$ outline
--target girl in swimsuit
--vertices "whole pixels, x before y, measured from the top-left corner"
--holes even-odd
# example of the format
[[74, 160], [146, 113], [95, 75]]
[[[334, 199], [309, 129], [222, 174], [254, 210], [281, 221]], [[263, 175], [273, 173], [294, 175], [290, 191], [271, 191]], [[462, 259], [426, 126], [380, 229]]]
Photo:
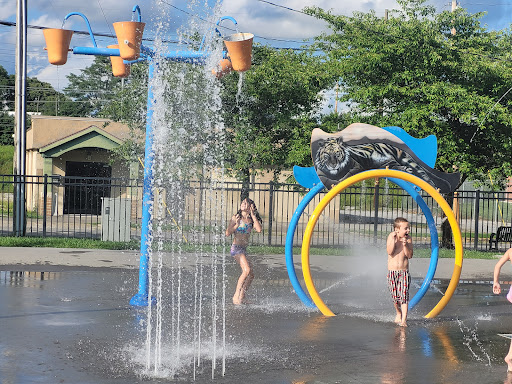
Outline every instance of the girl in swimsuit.
[[[500, 279], [500, 272], [502, 267], [507, 263], [512, 261], [512, 248], [509, 248], [504, 254], [497, 263], [494, 268], [493, 289], [493, 294], [500, 294], [502, 291], [501, 286], [499, 281]], [[507, 372], [510, 373], [512, 372], [512, 340], [511, 340], [508, 352], [504, 359], [507, 364]], [[511, 286], [507, 295], [507, 299], [512, 302], [512, 286]]]
[[242, 272], [238, 280], [237, 285], [233, 299], [233, 303], [237, 305], [244, 303], [245, 294], [253, 280], [254, 276], [251, 266], [247, 258], [247, 246], [249, 242], [250, 233], [253, 229], [260, 233], [262, 229], [262, 220], [257, 210], [254, 202], [251, 199], [247, 198], [241, 202], [240, 208], [236, 214], [232, 217], [226, 231], [226, 236], [234, 235], [233, 242], [231, 249], [231, 254], [240, 265]]

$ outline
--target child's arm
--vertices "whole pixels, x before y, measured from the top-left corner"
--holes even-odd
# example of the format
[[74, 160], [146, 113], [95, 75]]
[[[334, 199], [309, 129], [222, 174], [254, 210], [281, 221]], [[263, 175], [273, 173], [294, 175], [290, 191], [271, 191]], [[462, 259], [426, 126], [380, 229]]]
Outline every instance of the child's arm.
[[228, 236], [232, 235], [236, 230], [239, 225], [239, 220], [237, 216], [236, 215], [232, 217], [228, 226], [226, 230], [225, 235]]
[[499, 281], [499, 277], [502, 266], [508, 261], [511, 260], [512, 251], [512, 247], [511, 249], [507, 250], [497, 263], [494, 268], [493, 289], [493, 293], [496, 294], [500, 294], [501, 292], [501, 287]]
[[254, 212], [254, 208], [252, 205], [250, 208], [250, 213], [253, 223], [253, 227], [259, 234], [262, 230], [262, 226], [258, 219], [257, 218], [255, 213]]
[[404, 236], [403, 243], [404, 255], [409, 259], [411, 259], [413, 256], [413, 247], [412, 240], [410, 236], [406, 236], [405, 238]]
[[397, 236], [396, 232], [393, 232], [388, 235], [387, 244], [387, 251], [388, 255], [393, 255], [393, 251], [394, 252], [397, 240]]

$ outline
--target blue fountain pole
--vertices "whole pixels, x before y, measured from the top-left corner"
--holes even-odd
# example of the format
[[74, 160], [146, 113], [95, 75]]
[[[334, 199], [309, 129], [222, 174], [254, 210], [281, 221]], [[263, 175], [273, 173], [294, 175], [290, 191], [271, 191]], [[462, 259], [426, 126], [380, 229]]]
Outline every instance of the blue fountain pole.
[[[152, 216], [151, 214], [153, 206], [153, 173], [152, 175], [154, 153], [153, 152], [153, 134], [152, 130], [153, 110], [153, 97], [152, 80], [155, 69], [155, 61], [149, 58], [148, 85], [146, 131], [143, 191], [142, 217], [140, 257], [138, 293], [130, 299], [130, 304], [134, 306], [149, 306], [148, 282], [149, 266], [149, 252], [150, 240], [152, 233]], [[151, 304], [156, 304], [156, 299], [151, 296]]]

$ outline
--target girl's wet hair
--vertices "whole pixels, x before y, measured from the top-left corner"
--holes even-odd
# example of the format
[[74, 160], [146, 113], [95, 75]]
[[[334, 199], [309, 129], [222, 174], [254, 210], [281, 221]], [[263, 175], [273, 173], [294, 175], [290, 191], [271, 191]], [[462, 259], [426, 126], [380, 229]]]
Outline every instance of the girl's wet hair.
[[[253, 200], [248, 197], [242, 200], [242, 203], [245, 199], [249, 205], [249, 206], [253, 206], [254, 208], [253, 210], [256, 217], [260, 224], [264, 223], [263, 222], [261, 217], [260, 216], [255, 204]], [[239, 209], [236, 214], [236, 216], [242, 216], [242, 211], [243, 210]], [[251, 220], [252, 220], [252, 216], [249, 216]]]

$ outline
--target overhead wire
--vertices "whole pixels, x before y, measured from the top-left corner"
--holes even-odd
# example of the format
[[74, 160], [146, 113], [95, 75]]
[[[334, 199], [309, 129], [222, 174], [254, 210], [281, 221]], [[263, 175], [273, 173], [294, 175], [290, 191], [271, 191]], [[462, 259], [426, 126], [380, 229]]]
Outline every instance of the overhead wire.
[[113, 34], [111, 27], [111, 23], [109, 23], [101, 5], [101, 4], [100, 0], [97, 0], [98, 4], [99, 7], [104, 18], [110, 33]]
[[[173, 8], [190, 16], [198, 19], [202, 21], [210, 24], [215, 27], [220, 28], [233, 32], [237, 32], [236, 29], [220, 25], [217, 25], [209, 20], [206, 19], [187, 11], [180, 8], [163, 0], [162, 2], [167, 5]], [[304, 43], [304, 41], [300, 41], [288, 39], [283, 39], [267, 37], [255, 34], [254, 37], [264, 40], [275, 41], [295, 43]], [[306, 38], [307, 41], [314, 38]], [[284, 47], [280, 49], [285, 49]], [[302, 13], [302, 12], [296, 11]], [[289, 48], [292, 49], [294, 48]]]

